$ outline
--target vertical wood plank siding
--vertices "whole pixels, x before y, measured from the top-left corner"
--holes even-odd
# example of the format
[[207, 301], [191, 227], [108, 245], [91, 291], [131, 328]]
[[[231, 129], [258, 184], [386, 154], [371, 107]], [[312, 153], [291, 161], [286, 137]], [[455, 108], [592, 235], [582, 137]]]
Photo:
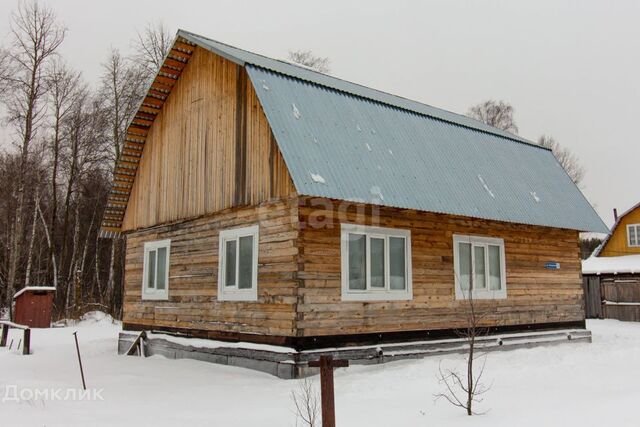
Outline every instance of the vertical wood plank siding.
[[123, 223], [123, 230], [127, 231], [183, 219], [197, 217], [231, 207], [260, 203], [274, 198], [286, 198], [295, 191], [281, 155], [272, 140], [271, 130], [244, 69], [225, 59], [197, 47], [149, 132]]
[[[124, 322], [152, 327], [168, 327], [268, 335], [294, 336], [297, 296], [297, 201], [293, 198], [283, 201], [267, 202], [258, 207], [231, 208], [213, 215], [180, 223], [155, 227], [129, 234], [127, 240], [125, 277]], [[219, 247], [219, 230], [259, 224], [258, 287], [258, 302], [220, 302], [217, 298]], [[141, 299], [144, 246], [145, 241], [171, 239], [169, 274], [169, 301], [145, 301]]]
[[[327, 206], [327, 200], [301, 198], [299, 207], [301, 229], [299, 238], [300, 252], [300, 302], [298, 306], [298, 335], [305, 336], [454, 328], [464, 326], [465, 304], [455, 300], [454, 292], [453, 233], [504, 238], [506, 264], [507, 300], [476, 300], [476, 306], [487, 311], [485, 321], [487, 325], [498, 326], [584, 320], [583, 295], [577, 231], [490, 221], [392, 208], [380, 208], [379, 226], [411, 230], [413, 274], [413, 301], [341, 302], [340, 221], [371, 225], [371, 207], [366, 207], [367, 215], [357, 215], [353, 205], [344, 215], [339, 213], [339, 206], [345, 206], [345, 202], [331, 201], [333, 207]], [[560, 262], [561, 270], [548, 270], [543, 267], [548, 260]], [[330, 222], [331, 226], [316, 228], [309, 225]]]

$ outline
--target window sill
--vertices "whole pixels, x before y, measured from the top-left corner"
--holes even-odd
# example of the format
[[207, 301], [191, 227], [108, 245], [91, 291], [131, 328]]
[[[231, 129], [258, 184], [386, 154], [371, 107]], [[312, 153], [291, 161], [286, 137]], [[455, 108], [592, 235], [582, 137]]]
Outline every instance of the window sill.
[[154, 301], [167, 301], [169, 300], [168, 293], [154, 293], [156, 294], [143, 293], [141, 298], [144, 302], [145, 300]]
[[352, 301], [356, 302], [359, 301], [363, 302], [372, 301], [409, 301], [413, 299], [412, 292], [408, 291], [387, 291], [353, 292], [342, 291], [342, 301]]
[[[471, 295], [471, 299], [476, 300], [500, 300], [508, 298], [507, 297], [505, 289], [500, 291], [493, 291], [474, 293]], [[469, 299], [468, 293], [464, 293], [460, 290], [456, 290], [455, 299], [457, 301], [465, 301]]]
[[247, 302], [257, 302], [257, 292], [253, 291], [245, 292], [232, 292], [228, 291], [219, 294], [217, 298], [218, 301], [226, 301]]

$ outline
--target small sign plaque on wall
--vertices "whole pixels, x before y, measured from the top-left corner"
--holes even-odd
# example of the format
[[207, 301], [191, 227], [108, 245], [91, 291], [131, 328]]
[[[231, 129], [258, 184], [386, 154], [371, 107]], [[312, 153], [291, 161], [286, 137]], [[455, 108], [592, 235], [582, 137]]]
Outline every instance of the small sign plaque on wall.
[[558, 262], [548, 262], [545, 264], [545, 268], [548, 269], [553, 269], [557, 270], [560, 269], [560, 263]]

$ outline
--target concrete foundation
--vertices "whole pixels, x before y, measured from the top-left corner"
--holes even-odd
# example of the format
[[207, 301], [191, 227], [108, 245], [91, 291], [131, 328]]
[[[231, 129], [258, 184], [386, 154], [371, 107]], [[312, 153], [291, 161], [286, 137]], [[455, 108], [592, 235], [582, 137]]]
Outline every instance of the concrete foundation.
[[[301, 378], [318, 373], [318, 368], [310, 368], [307, 362], [318, 359], [322, 355], [331, 355], [335, 358], [348, 359], [351, 364], [374, 364], [391, 362], [397, 360], [422, 358], [427, 356], [454, 353], [465, 353], [467, 346], [466, 341], [462, 338], [412, 342], [383, 344], [368, 346], [347, 347], [300, 351], [290, 348], [248, 343], [236, 343], [180, 337], [166, 334], [148, 333], [143, 342], [144, 356], [159, 355], [173, 359], [191, 359], [257, 370], [285, 379]], [[483, 351], [498, 351], [535, 346], [591, 342], [591, 331], [583, 329], [568, 329], [562, 330], [492, 335], [476, 338], [476, 346]], [[118, 354], [126, 354], [140, 332], [122, 331], [119, 337]]]

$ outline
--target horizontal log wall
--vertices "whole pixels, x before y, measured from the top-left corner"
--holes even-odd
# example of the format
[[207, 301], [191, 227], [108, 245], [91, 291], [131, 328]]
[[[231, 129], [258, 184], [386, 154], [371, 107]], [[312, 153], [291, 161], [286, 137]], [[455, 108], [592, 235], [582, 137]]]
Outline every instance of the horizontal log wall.
[[[258, 207], [236, 208], [225, 210], [214, 215], [184, 222], [156, 227], [128, 234], [127, 243], [125, 276], [124, 323], [146, 326], [150, 329], [154, 327], [181, 328], [239, 333], [290, 336], [294, 335], [297, 297], [297, 204], [294, 198], [285, 201], [265, 203]], [[258, 302], [219, 302], [217, 296], [219, 230], [254, 224], [259, 224]], [[141, 296], [144, 242], [163, 239], [171, 239], [169, 277], [169, 301], [142, 301]]]
[[[298, 305], [298, 335], [307, 336], [453, 328], [465, 325], [465, 303], [454, 299], [453, 247], [452, 238], [453, 233], [504, 238], [506, 265], [507, 299], [488, 301], [477, 300], [476, 305], [486, 313], [485, 324], [494, 326], [519, 325], [541, 323], [583, 321], [584, 315], [580, 256], [577, 231], [522, 225], [390, 208], [379, 208], [379, 226], [411, 230], [413, 274], [413, 301], [341, 302], [340, 261], [340, 221], [371, 225], [371, 208], [367, 207], [366, 217], [349, 208], [345, 215], [339, 213], [339, 206], [344, 206], [344, 202], [332, 201], [333, 207], [327, 207], [325, 202], [301, 197], [300, 208], [300, 301]], [[547, 261], [560, 261], [561, 270], [544, 269]]]
[[123, 230], [132, 230], [187, 218], [193, 218], [234, 206], [255, 205], [271, 199], [286, 198], [294, 192], [294, 187], [267, 121], [245, 69], [228, 60], [197, 47], [149, 131], [123, 222]]

